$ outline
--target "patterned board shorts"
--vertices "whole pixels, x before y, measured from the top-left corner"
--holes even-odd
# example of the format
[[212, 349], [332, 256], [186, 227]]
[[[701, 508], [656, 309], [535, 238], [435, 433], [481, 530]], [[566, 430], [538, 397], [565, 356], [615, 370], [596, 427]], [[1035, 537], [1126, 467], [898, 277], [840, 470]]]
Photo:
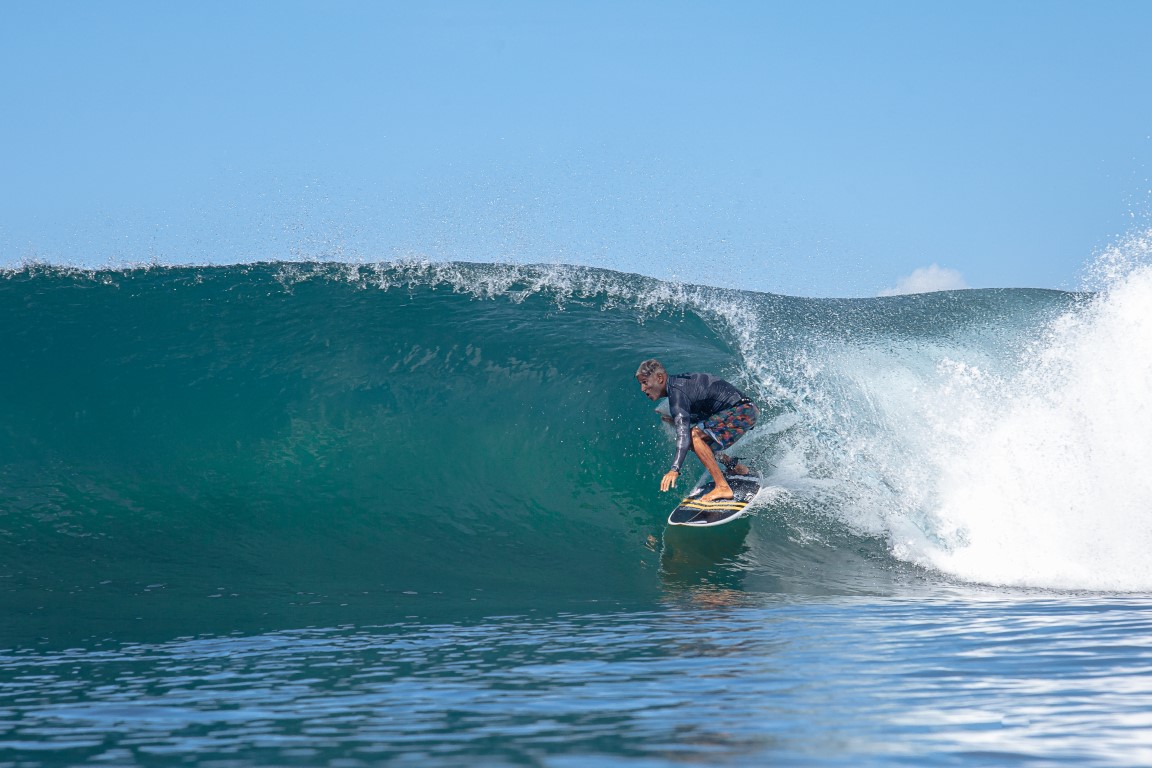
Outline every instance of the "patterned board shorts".
[[755, 425], [759, 414], [757, 407], [750, 403], [745, 403], [717, 412], [696, 425], [711, 439], [715, 446], [714, 450], [721, 450], [729, 447]]

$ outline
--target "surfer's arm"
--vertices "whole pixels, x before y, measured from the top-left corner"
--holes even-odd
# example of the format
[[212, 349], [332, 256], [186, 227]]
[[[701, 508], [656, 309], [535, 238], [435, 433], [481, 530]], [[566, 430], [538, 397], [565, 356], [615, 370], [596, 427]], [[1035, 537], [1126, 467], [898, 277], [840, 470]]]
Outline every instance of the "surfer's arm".
[[670, 470], [678, 473], [681, 469], [692, 443], [691, 434], [691, 424], [689, 411], [684, 393], [678, 389], [669, 391], [669, 412], [676, 435], [676, 454]]
[[686, 398], [683, 392], [678, 389], [673, 389], [668, 392], [668, 407], [669, 415], [663, 418], [674, 425], [676, 436], [676, 444], [677, 448], [672, 467], [663, 477], [661, 483], [661, 492], [666, 491], [675, 486], [681, 468], [691, 444], [691, 428], [689, 412], [686, 406]]
[[672, 465], [671, 470], [675, 472], [679, 472], [686, 458], [691, 445], [691, 427], [687, 417], [677, 416], [672, 418], [676, 434], [676, 453]]

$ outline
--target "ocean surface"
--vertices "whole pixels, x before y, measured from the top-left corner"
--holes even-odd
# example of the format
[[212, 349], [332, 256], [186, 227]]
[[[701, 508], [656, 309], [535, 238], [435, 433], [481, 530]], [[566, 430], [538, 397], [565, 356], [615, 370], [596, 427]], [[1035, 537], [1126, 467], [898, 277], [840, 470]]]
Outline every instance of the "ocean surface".
[[[81, 765], [675, 765], [1152, 766], [1152, 270], [1138, 263], [1113, 268], [1093, 293], [1003, 288], [851, 300], [807, 299], [673, 283], [587, 267], [408, 262], [380, 264], [294, 263], [91, 270], [33, 264], [0, 272], [0, 766]], [[712, 530], [666, 527], [676, 496], [658, 492], [673, 440], [632, 378], [639, 361], [655, 355], [674, 371], [710, 370], [736, 383], [762, 406], [761, 424], [736, 450], [768, 480], [748, 519]], [[682, 486], [700, 469], [690, 458]]]

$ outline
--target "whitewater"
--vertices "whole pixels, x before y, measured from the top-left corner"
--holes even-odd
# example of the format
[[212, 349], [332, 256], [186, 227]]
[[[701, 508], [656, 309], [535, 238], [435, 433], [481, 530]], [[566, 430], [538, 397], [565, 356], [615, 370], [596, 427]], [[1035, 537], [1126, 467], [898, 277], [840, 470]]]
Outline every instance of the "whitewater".
[[[295, 262], [84, 269], [34, 263], [0, 272], [0, 735], [0, 763], [28, 765], [119, 764], [494, 764], [1129, 765], [1152, 761], [1152, 655], [1151, 476], [1146, 467], [1152, 421], [1152, 272], [1147, 237], [1132, 237], [1100, 256], [1085, 292], [995, 288], [864, 299], [810, 299], [678, 283], [590, 267], [419, 261], [376, 263]], [[739, 448], [769, 483], [746, 520], [706, 532], [665, 528], [674, 499], [657, 491], [672, 452], [671, 437], [631, 378], [638, 362], [652, 356], [676, 371], [706, 370], [726, 377], [761, 405], [761, 423]]]

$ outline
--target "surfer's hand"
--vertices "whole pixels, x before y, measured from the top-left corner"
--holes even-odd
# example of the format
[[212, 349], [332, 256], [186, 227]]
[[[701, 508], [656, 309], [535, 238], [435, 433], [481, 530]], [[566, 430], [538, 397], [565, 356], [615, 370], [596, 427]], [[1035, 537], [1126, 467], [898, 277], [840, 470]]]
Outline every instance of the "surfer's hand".
[[675, 486], [676, 481], [679, 473], [673, 470], [665, 474], [661, 483], [661, 491], [664, 492]]

